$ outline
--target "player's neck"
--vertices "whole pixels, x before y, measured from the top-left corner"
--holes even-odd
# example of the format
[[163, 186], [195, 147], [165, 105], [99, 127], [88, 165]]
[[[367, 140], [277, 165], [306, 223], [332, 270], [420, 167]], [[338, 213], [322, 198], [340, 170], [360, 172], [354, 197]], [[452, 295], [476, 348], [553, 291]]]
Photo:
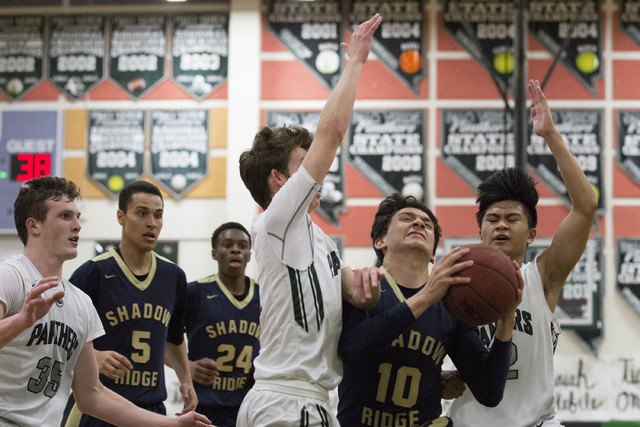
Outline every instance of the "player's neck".
[[125, 263], [134, 275], [142, 276], [149, 273], [152, 261], [152, 252], [147, 250], [143, 251], [137, 250], [129, 245], [125, 244], [122, 241], [119, 246], [120, 252]]
[[62, 266], [64, 261], [48, 253], [46, 249], [35, 246], [31, 246], [27, 245], [24, 250], [23, 253], [31, 262], [43, 277], [57, 276], [60, 280], [62, 277]]
[[391, 254], [387, 253], [384, 259], [383, 266], [392, 277], [396, 283], [408, 288], [417, 288], [423, 285], [428, 278], [429, 270], [429, 264], [425, 259], [398, 254]]
[[246, 285], [245, 282], [245, 275], [239, 276], [230, 276], [222, 272], [218, 272], [218, 277], [224, 285], [232, 294], [236, 295], [240, 295], [244, 294]]

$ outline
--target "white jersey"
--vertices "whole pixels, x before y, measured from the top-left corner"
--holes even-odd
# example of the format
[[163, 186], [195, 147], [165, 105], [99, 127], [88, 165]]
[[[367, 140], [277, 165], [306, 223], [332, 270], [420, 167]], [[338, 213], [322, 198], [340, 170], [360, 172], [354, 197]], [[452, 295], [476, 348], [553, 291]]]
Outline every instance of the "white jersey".
[[[54, 304], [46, 315], [0, 350], [0, 425], [57, 426], [69, 396], [75, 365], [83, 346], [104, 333], [100, 320], [89, 297], [64, 278], [56, 288], [46, 291], [47, 296], [64, 288], [65, 296]], [[6, 317], [20, 312], [27, 293], [43, 277], [25, 255], [17, 255], [0, 264], [0, 299], [6, 306]]]
[[320, 187], [304, 168], [300, 167], [275, 195], [269, 207], [254, 219], [251, 231], [259, 274], [261, 308], [261, 349], [255, 361], [256, 389], [267, 384], [267, 389], [273, 389], [270, 385], [296, 383], [297, 387], [305, 388], [307, 383], [321, 392], [335, 388], [339, 383], [342, 373], [342, 363], [338, 356], [337, 347], [342, 325], [341, 262], [335, 243], [318, 226], [313, 223], [307, 209]]
[[[456, 427], [480, 427], [501, 425], [512, 427], [536, 426], [543, 421], [555, 417], [553, 356], [560, 331], [560, 326], [556, 316], [550, 309], [545, 298], [542, 282], [537, 266], [537, 259], [522, 266], [521, 271], [525, 283], [522, 301], [516, 314], [516, 325], [513, 332], [511, 363], [502, 401], [496, 408], [485, 407], [477, 402], [468, 390], [453, 402], [448, 413]], [[485, 344], [492, 339], [489, 326], [482, 326], [479, 333]]]

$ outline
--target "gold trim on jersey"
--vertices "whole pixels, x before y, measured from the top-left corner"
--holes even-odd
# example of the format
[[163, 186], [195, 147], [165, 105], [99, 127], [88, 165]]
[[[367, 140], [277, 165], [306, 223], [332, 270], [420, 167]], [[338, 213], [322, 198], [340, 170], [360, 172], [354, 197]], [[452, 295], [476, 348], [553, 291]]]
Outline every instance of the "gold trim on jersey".
[[255, 287], [255, 282], [251, 277], [244, 276], [249, 279], [249, 289], [246, 297], [240, 302], [229, 290], [219, 277], [218, 274], [214, 274], [201, 279], [197, 280], [198, 283], [208, 283], [217, 282], [220, 288], [229, 301], [237, 308], [241, 310], [245, 308], [252, 300], [254, 295]]
[[396, 296], [401, 303], [405, 301], [406, 301], [406, 299], [396, 283], [389, 273], [388, 273], [384, 267], [380, 267], [380, 269], [384, 271], [385, 275], [385, 277], [388, 283]]
[[146, 290], [153, 280], [157, 266], [156, 258], [159, 257], [155, 252], [151, 251], [152, 258], [149, 272], [144, 281], [138, 280], [134, 274], [129, 268], [122, 258], [113, 247], [106, 252], [93, 258], [92, 261], [99, 261], [113, 258], [132, 285], [142, 291]]

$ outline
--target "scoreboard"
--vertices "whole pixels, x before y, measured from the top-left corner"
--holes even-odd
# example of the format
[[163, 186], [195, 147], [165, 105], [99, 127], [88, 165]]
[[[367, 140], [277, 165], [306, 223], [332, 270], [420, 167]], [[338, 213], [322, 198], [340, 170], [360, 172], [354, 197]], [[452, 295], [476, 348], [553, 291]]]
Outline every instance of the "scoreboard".
[[15, 226], [13, 216], [13, 204], [20, 188], [26, 181], [43, 176], [60, 176], [61, 172], [62, 152], [62, 123], [62, 113], [55, 111], [4, 111], [0, 117], [0, 233], [15, 233]]

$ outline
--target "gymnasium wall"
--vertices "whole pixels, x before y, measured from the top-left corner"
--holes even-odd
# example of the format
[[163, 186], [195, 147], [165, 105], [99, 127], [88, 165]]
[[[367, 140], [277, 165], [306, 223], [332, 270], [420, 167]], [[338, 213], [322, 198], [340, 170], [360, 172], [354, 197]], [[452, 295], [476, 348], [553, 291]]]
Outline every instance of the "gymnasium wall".
[[[229, 12], [229, 78], [204, 99], [196, 99], [167, 77], [136, 100], [107, 78], [80, 98], [72, 101], [48, 81], [42, 81], [17, 101], [0, 95], [1, 111], [56, 111], [62, 118], [62, 174], [81, 186], [82, 233], [78, 259], [65, 263], [66, 275], [95, 254], [95, 242], [119, 240], [115, 200], [86, 176], [88, 110], [151, 110], [202, 109], [208, 111], [209, 175], [179, 200], [165, 190], [165, 217], [161, 240], [177, 243], [177, 261], [191, 281], [215, 271], [210, 255], [210, 235], [215, 227], [224, 221], [239, 221], [248, 228], [258, 209], [238, 177], [237, 159], [271, 111], [319, 112], [330, 92], [266, 27], [262, 5], [256, 0], [190, 5], [124, 6], [117, 13]], [[616, 158], [617, 136], [616, 115], [619, 110], [640, 110], [640, 48], [618, 26], [618, 2], [603, 0], [601, 14], [603, 79], [597, 80], [595, 94], [588, 90], [562, 65], [557, 66], [544, 90], [552, 109], [602, 110], [602, 198], [604, 209], [594, 225], [591, 237], [602, 243], [599, 288], [592, 294], [601, 319], [594, 321], [598, 336], [589, 340], [566, 327], [556, 353], [563, 419], [577, 421], [640, 420], [640, 316], [617, 290], [617, 238], [640, 239], [640, 186], [619, 166]], [[448, 244], [478, 240], [473, 188], [442, 160], [442, 111], [462, 109], [502, 109], [504, 104], [489, 74], [445, 31], [441, 23], [442, 4], [436, 0], [424, 1], [426, 77], [413, 92], [373, 54], [365, 65], [355, 110], [410, 110], [424, 113], [425, 199], [438, 218], [445, 234], [438, 254], [442, 254]], [[354, 268], [375, 264], [369, 233], [376, 206], [384, 194], [367, 176], [347, 160], [344, 164], [344, 208], [335, 221], [314, 213], [314, 220], [343, 246], [343, 259]], [[543, 181], [538, 186], [540, 196], [538, 237], [541, 241], [551, 238], [569, 208]], [[528, 40], [528, 78], [542, 79], [554, 59], [532, 36]], [[59, 8], [33, 7], [27, 13], [41, 15], [82, 13], [114, 14], [112, 7], [73, 7], [65, 0]], [[0, 258], [4, 258], [22, 249], [15, 234], [0, 235]], [[25, 9], [12, 7], [0, 9], [0, 14], [24, 14]], [[250, 264], [250, 273], [255, 274], [255, 265]], [[10, 201], [1, 201], [4, 210]]]

